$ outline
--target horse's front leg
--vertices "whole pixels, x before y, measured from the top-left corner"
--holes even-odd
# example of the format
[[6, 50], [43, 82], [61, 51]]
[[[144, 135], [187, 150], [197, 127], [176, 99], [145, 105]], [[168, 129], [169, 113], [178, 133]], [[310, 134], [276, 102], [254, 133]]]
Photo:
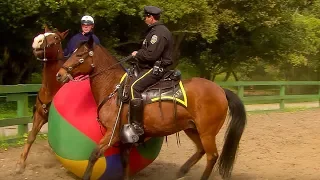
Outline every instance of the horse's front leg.
[[123, 173], [124, 177], [123, 179], [125, 180], [129, 180], [130, 174], [130, 167], [129, 165], [130, 161], [129, 163], [130, 152], [133, 145], [131, 144], [121, 144], [120, 148], [120, 152], [123, 168]]
[[39, 107], [35, 112], [34, 114], [33, 121], [33, 125], [31, 131], [28, 133], [27, 142], [24, 146], [23, 152], [21, 153], [20, 158], [16, 165], [16, 173], [22, 173], [25, 169], [26, 164], [26, 160], [29, 154], [31, 147], [36, 139], [37, 134], [38, 134], [42, 127], [42, 126], [48, 122], [48, 116], [42, 116], [40, 112], [40, 111]]
[[[109, 148], [108, 144], [111, 137], [111, 133], [108, 133], [108, 131], [100, 141], [96, 148], [93, 150], [90, 156], [88, 164], [85, 172], [83, 176], [83, 180], [90, 180], [91, 174], [92, 176], [93, 167], [96, 162], [105, 151]], [[115, 138], [113, 138], [112, 143], [111, 141], [110, 147], [118, 140]]]

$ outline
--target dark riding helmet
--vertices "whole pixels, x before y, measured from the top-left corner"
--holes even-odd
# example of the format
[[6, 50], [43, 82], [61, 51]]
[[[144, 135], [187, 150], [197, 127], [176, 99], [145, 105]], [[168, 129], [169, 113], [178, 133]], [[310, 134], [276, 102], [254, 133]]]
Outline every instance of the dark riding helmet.
[[81, 24], [88, 25], [94, 25], [94, 20], [91, 16], [87, 15], [86, 15], [82, 17], [81, 20]]

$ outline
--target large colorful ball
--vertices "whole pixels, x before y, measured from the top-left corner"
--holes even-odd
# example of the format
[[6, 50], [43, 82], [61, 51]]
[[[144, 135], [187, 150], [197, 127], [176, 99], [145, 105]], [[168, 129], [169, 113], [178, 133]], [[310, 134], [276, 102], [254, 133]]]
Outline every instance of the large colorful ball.
[[[103, 136], [105, 131], [96, 120], [97, 110], [97, 106], [91, 92], [89, 80], [86, 80], [78, 82], [69, 82], [62, 87], [55, 96], [50, 109], [48, 127], [48, 139], [50, 144], [58, 159], [66, 169], [73, 173], [78, 177], [82, 177], [84, 173], [91, 153]], [[159, 138], [150, 138], [146, 141], [145, 146], [141, 145], [133, 148], [130, 154], [130, 174], [135, 174], [145, 168], [157, 158], [163, 143], [163, 137]], [[104, 153], [104, 156], [100, 157], [93, 168], [92, 179], [118, 179], [123, 176], [121, 163], [120, 159], [119, 148], [115, 147], [112, 147]]]

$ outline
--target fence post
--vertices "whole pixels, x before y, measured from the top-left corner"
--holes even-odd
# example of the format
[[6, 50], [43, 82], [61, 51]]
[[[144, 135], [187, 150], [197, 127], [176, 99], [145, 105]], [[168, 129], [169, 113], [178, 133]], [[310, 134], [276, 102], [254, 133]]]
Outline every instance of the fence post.
[[285, 95], [285, 85], [281, 85], [280, 88], [280, 96], [283, 97], [280, 101], [280, 108], [282, 111], [285, 107], [284, 99], [283, 99]]
[[238, 88], [238, 92], [237, 93], [241, 100], [243, 100], [244, 94], [244, 86], [243, 85], [239, 85]]
[[[19, 94], [8, 94], [7, 97], [7, 101], [16, 101], [17, 103], [17, 116], [20, 117], [24, 117], [28, 116], [28, 94], [26, 93], [23, 93]], [[29, 132], [28, 131], [28, 124], [24, 124], [22, 125], [18, 125], [18, 135], [21, 136], [25, 133]]]

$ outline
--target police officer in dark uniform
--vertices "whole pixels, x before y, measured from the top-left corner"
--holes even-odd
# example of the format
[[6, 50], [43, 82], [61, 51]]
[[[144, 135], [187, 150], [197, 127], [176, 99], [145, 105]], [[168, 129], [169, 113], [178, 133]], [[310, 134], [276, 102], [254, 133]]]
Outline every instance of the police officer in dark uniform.
[[144, 12], [145, 22], [148, 26], [147, 34], [144, 40], [141, 48], [137, 51], [132, 52], [132, 56], [138, 60], [138, 65], [140, 72], [137, 79], [132, 83], [131, 88], [131, 96], [132, 100], [130, 102], [130, 120], [138, 135], [142, 135], [144, 133], [143, 128], [143, 100], [141, 94], [146, 88], [152, 85], [160, 80], [166, 72], [168, 68], [172, 63], [172, 54], [173, 44], [172, 35], [165, 25], [159, 21], [160, 17], [161, 11], [158, 7], [152, 6], [144, 6]]

